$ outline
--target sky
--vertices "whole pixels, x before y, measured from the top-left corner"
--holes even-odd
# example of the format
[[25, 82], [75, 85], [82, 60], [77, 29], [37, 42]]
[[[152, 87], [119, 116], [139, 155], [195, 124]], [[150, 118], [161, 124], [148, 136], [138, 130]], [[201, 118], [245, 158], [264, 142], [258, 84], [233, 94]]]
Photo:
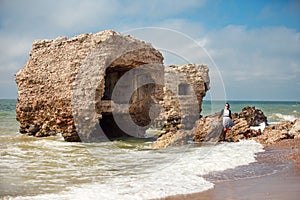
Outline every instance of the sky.
[[[17, 99], [17, 88], [14, 77], [17, 72], [23, 68], [29, 56], [33, 41], [39, 39], [54, 39], [60, 36], [72, 37], [84, 33], [96, 33], [100, 31], [111, 29], [121, 33], [131, 34], [135, 37], [151, 42], [155, 48], [162, 50], [165, 57], [165, 64], [182, 64], [177, 62], [194, 62], [198, 54], [187, 46], [196, 45], [198, 50], [204, 52], [209, 60], [203, 59], [198, 61], [206, 62], [211, 71], [211, 89], [206, 98], [217, 98], [220, 90], [218, 84], [224, 87], [225, 98], [231, 100], [257, 100], [300, 101], [300, 0], [255, 0], [251, 1], [211, 0], [153, 0], [149, 1], [137, 0], [51, 0], [0, 0], [0, 99]], [[180, 61], [171, 57], [170, 52], [174, 52], [177, 58], [188, 58]], [[183, 44], [183, 40], [188, 42]]]

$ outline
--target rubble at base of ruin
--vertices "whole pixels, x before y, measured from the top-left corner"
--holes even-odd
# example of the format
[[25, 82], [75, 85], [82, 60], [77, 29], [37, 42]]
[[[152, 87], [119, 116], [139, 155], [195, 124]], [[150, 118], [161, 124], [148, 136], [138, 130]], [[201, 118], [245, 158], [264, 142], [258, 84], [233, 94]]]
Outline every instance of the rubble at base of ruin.
[[191, 129], [201, 110], [202, 100], [209, 88], [208, 66], [200, 64], [190, 64], [179, 66], [163, 66], [163, 55], [149, 43], [109, 30], [93, 34], [84, 34], [71, 38], [59, 38], [52, 40], [40, 40], [33, 43], [29, 58], [23, 69], [18, 72], [15, 77], [18, 88], [18, 103], [16, 109], [16, 117], [20, 124], [20, 133], [41, 137], [54, 135], [60, 132], [66, 141], [79, 141], [112, 140], [119, 137], [126, 136], [143, 137], [145, 130], [151, 127], [170, 129], [174, 127], [185, 129]]

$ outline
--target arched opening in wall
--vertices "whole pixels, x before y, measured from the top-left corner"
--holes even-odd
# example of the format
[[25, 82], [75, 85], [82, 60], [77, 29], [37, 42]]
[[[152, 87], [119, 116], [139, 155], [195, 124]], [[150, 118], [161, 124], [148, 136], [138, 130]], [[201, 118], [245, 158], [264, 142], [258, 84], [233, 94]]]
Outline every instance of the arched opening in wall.
[[[130, 70], [129, 68], [118, 66], [114, 66], [116, 67], [109, 67], [106, 69], [105, 76], [105, 87], [103, 96], [101, 100], [112, 100], [112, 94], [116, 85], [119, 80], [126, 72]], [[126, 93], [130, 90], [131, 87], [133, 87], [133, 83], [129, 81], [125, 82], [123, 82], [123, 84], [118, 87], [122, 87], [118, 89], [118, 92], [124, 92], [124, 94], [117, 94], [118, 98], [114, 99], [114, 103], [122, 104], [127, 103], [128, 103], [128, 100], [126, 98], [122, 98], [122, 97], [126, 97]]]
[[[112, 67], [108, 67], [106, 70], [103, 95], [97, 106], [98, 112], [103, 116], [99, 120], [99, 124], [107, 138], [111, 140], [133, 136], [139, 136], [143, 135], [154, 117], [158, 115], [152, 105], [154, 105], [153, 95], [158, 96], [156, 89], [158, 88], [155, 83], [153, 76], [154, 76], [154, 72], [145, 71], [138, 69], [133, 71], [133, 66], [116, 66]], [[116, 105], [117, 110], [112, 110], [112, 104]], [[101, 87], [99, 87], [98, 94], [99, 96], [100, 94]]]
[[189, 84], [185, 83], [180, 83], [178, 86], [178, 95], [190, 95], [191, 93], [191, 89]]
[[[105, 73], [104, 92], [100, 102], [97, 106], [98, 112], [100, 112], [103, 118], [99, 119], [99, 123], [104, 133], [109, 140], [114, 140], [121, 137], [128, 137], [129, 135], [124, 132], [118, 125], [118, 122], [116, 122], [112, 112], [112, 104], [128, 104], [128, 99], [129, 92], [134, 86], [134, 81], [122, 81], [122, 85], [118, 85], [118, 89], [115, 91], [115, 86], [124, 74], [129, 71], [133, 67], [121, 66], [111, 66], [106, 69]], [[124, 111], [121, 110], [120, 113], [113, 113], [120, 116], [124, 115]], [[113, 96], [113, 92], [116, 92], [117, 90], [118, 94]]]

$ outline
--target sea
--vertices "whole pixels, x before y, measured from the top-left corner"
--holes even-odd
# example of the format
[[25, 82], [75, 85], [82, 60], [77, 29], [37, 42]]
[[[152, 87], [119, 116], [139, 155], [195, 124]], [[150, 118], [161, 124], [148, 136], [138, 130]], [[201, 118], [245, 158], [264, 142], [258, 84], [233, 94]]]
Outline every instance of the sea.
[[[82, 199], [104, 200], [117, 199], [131, 200], [138, 199], [158, 199], [179, 194], [187, 194], [205, 191], [214, 187], [214, 182], [255, 177], [275, 173], [282, 168], [283, 164], [274, 166], [257, 164], [257, 155], [264, 153], [263, 146], [252, 140], [244, 140], [237, 143], [231, 143], [227, 142], [198, 144], [191, 142], [187, 145], [155, 150], [151, 148], [153, 140], [145, 139], [122, 139], [109, 142], [89, 143], [65, 142], [61, 135], [40, 138], [23, 135], [19, 133], [19, 124], [15, 117], [16, 100], [0, 100], [0, 199]], [[252, 106], [263, 111], [267, 117], [269, 125], [288, 120], [292, 121], [300, 117], [300, 102], [291, 101], [287, 102], [279, 101], [229, 101], [232, 112], [240, 112], [244, 106]], [[201, 115], [205, 116], [223, 108], [224, 102], [212, 101], [204, 101]]]

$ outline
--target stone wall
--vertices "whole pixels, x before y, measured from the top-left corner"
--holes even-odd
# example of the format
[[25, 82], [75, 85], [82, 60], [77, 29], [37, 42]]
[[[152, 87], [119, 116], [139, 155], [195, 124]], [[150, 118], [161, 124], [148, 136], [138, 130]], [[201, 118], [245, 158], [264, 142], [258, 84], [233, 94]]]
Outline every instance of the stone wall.
[[165, 121], [165, 126], [171, 126], [175, 125], [181, 128], [190, 129], [194, 126], [194, 122], [199, 118], [199, 115], [202, 110], [202, 100], [206, 93], [209, 89], [210, 80], [208, 74], [208, 68], [206, 65], [196, 64], [187, 64], [178, 66], [172, 65], [165, 68], [165, 74], [164, 79], [165, 83], [164, 88], [164, 98], [161, 104], [163, 106], [164, 112], [158, 119]]
[[194, 64], [164, 67], [162, 54], [151, 46], [151, 44], [136, 39], [130, 36], [125, 36], [113, 31], [105, 31], [94, 34], [84, 34], [71, 38], [59, 38], [52, 40], [40, 40], [34, 42], [29, 58], [24, 68], [16, 74], [16, 80], [18, 87], [17, 119], [20, 123], [20, 133], [37, 136], [47, 136], [61, 133], [66, 141], [90, 141], [95, 139], [110, 139], [131, 133], [135, 136], [141, 137], [146, 129], [153, 126], [160, 128], [165, 125], [165, 121], [169, 121], [186, 128], [198, 117], [201, 110], [202, 99], [209, 88], [208, 66]]
[[[160, 52], [156, 50], [148, 43], [133, 38], [129, 36], [124, 36], [112, 31], [104, 31], [96, 34], [85, 34], [70, 38], [58, 38], [54, 40], [43, 40], [35, 41], [32, 47], [29, 58], [24, 68], [16, 74], [16, 80], [18, 87], [18, 102], [16, 110], [17, 115], [16, 117], [20, 124], [20, 132], [36, 136], [46, 136], [55, 134], [61, 132], [66, 141], [80, 141], [81, 138], [90, 136], [83, 132], [79, 139], [78, 130], [86, 128], [89, 129], [102, 117], [102, 111], [95, 105], [101, 105], [101, 98], [104, 94], [105, 82], [104, 80], [106, 67], [128, 70], [141, 65], [149, 63], [162, 64], [163, 58]], [[85, 120], [85, 122], [79, 121], [76, 125], [75, 117], [80, 113], [84, 113], [88, 116], [77, 116], [81, 120]], [[91, 113], [99, 113], [91, 117]], [[90, 124], [84, 128], [84, 124]], [[159, 70], [163, 70], [162, 65]]]
[[72, 94], [72, 83], [74, 82], [78, 69], [91, 50], [97, 45], [97, 35], [84, 34], [71, 39], [63, 38], [58, 38], [54, 40], [45, 40], [35, 41], [32, 46], [29, 59], [23, 69], [16, 74], [16, 80], [18, 87], [18, 102], [16, 110], [16, 117], [20, 124], [20, 132], [38, 136], [45, 136], [55, 134], [62, 131], [66, 137], [73, 137], [72, 140], [79, 140], [76, 134], [71, 135], [73, 128], [73, 121], [71, 100]]

